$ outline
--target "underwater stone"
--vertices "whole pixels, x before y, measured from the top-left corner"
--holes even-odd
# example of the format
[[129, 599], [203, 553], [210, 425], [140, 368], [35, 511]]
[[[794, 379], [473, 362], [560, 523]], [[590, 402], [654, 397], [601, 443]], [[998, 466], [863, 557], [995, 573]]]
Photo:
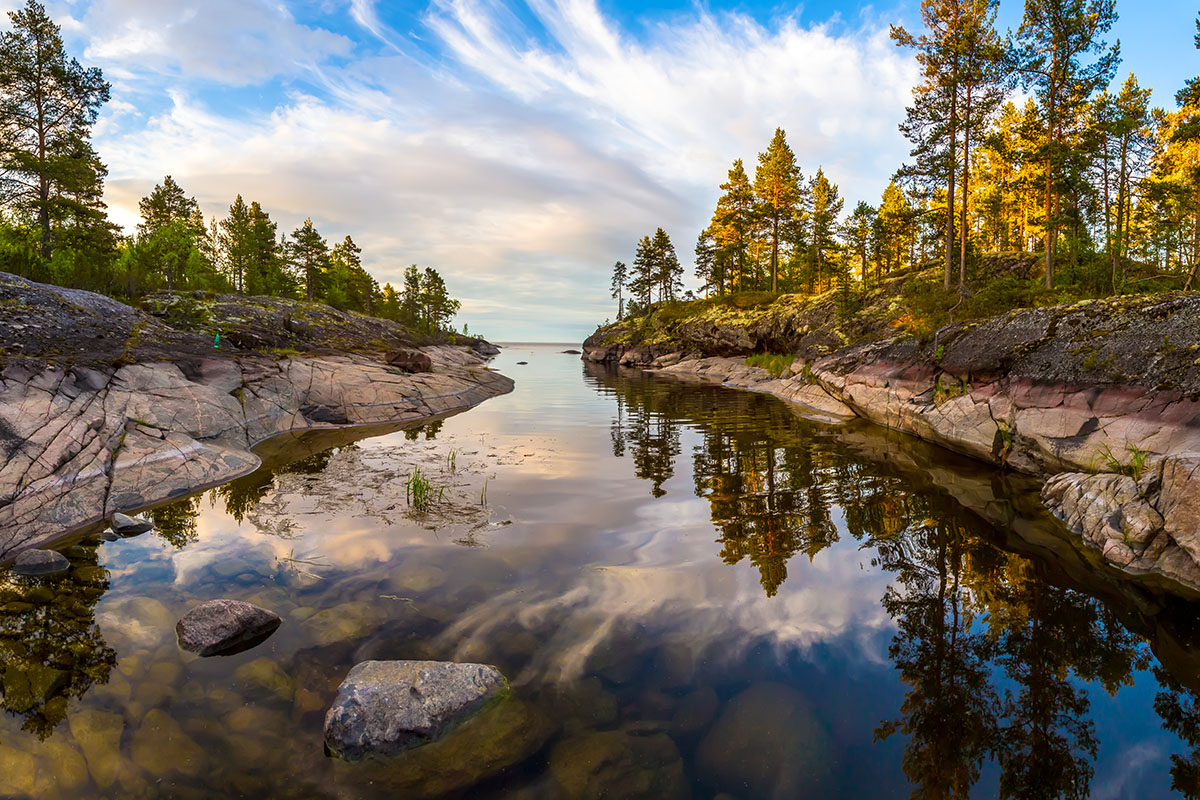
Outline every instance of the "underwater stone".
[[550, 757], [550, 771], [565, 796], [582, 800], [599, 800], [610, 797], [618, 797], [630, 800], [682, 800], [687, 794], [682, 759], [670, 737], [664, 734], [636, 735], [614, 730], [568, 739], [555, 746]]
[[272, 612], [245, 602], [223, 599], [208, 602], [192, 609], [177, 623], [176, 630], [180, 648], [204, 656], [231, 654], [249, 649], [271, 635], [281, 623], [280, 617]]
[[107, 790], [117, 779], [121, 765], [120, 744], [124, 721], [121, 715], [94, 709], [82, 709], [72, 714], [69, 719], [70, 731], [82, 750], [92, 779], [101, 790]]
[[729, 702], [697, 750], [696, 765], [698, 775], [714, 788], [774, 800], [820, 795], [819, 788], [829, 772], [829, 735], [802, 695], [784, 684], [765, 682], [751, 686]]
[[66, 571], [71, 566], [69, 561], [63, 554], [50, 550], [26, 550], [16, 557], [14, 564], [14, 569], [17, 574], [27, 576], [37, 576], [54, 574]]
[[391, 755], [437, 740], [508, 691], [507, 680], [494, 666], [428, 661], [366, 661], [355, 666], [340, 686], [337, 697], [325, 717], [324, 738], [328, 751], [347, 760], [359, 760], [368, 755]]

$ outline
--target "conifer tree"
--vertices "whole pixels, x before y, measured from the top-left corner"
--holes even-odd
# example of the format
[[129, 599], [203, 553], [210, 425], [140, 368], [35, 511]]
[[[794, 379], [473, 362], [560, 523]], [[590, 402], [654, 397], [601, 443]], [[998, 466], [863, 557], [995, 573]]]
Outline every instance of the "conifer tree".
[[756, 221], [754, 193], [741, 159], [736, 159], [728, 173], [728, 180], [720, 186], [724, 193], [718, 200], [710, 229], [718, 250], [718, 256], [731, 269], [730, 284], [736, 279], [738, 290], [748, 289], [750, 247]]
[[624, 292], [627, 286], [629, 278], [628, 268], [623, 262], [618, 260], [614, 263], [611, 285], [611, 296], [618, 301], [618, 321], [624, 317]]
[[876, 210], [864, 201], [859, 201], [846, 223], [844, 230], [844, 235], [850, 250], [859, 262], [859, 278], [865, 285], [868, 280], [868, 260], [870, 251], [872, 230], [876, 214]]
[[231, 282], [238, 292], [247, 292], [247, 276], [251, 272], [254, 259], [254, 243], [251, 236], [251, 222], [250, 210], [239, 193], [229, 208], [229, 215], [219, 223], [221, 248]]
[[292, 233], [287, 249], [288, 260], [304, 285], [305, 299], [312, 302], [323, 288], [323, 282], [329, 266], [329, 248], [314, 226], [310, 217]]
[[701, 281], [701, 289], [707, 298], [714, 290], [718, 296], [723, 295], [724, 285], [724, 277], [716, 256], [716, 247], [709, 229], [705, 227], [698, 236], [694, 251], [695, 265], [695, 277]]
[[[59, 27], [47, 16], [44, 6], [34, 0], [28, 0], [24, 8], [9, 13], [12, 29], [0, 35], [0, 205], [34, 217], [40, 230], [40, 254], [47, 261], [53, 254], [52, 225], [62, 215], [63, 200], [71, 195], [88, 194], [98, 198], [104, 170], [88, 142], [91, 126], [95, 123], [100, 108], [110, 97], [110, 88], [98, 68], [85, 68], [66, 54]], [[84, 170], [77, 167], [81, 160], [90, 166]], [[102, 205], [91, 203], [92, 210], [102, 209]]]
[[673, 300], [681, 284], [682, 270], [673, 244], [663, 228], [659, 227], [656, 231], [652, 240], [654, 266], [653, 270], [654, 282], [658, 289], [660, 301], [664, 302]]
[[638, 243], [632, 268], [632, 276], [629, 283], [631, 294], [639, 298], [642, 310], [648, 310], [652, 303], [652, 292], [658, 282], [657, 260], [653, 242], [649, 236], [644, 236]]
[[840, 197], [838, 186], [830, 182], [819, 167], [811, 183], [812, 211], [812, 228], [811, 245], [818, 292], [819, 291], [827, 263], [829, 251], [834, 248], [838, 219], [844, 207], [844, 200]]
[[793, 153], [787, 142], [783, 128], [777, 128], [766, 151], [759, 154], [754, 183], [754, 192], [759, 205], [761, 219], [765, 225], [770, 244], [770, 260], [771, 292], [778, 292], [780, 243], [789, 239], [789, 227], [795, 218], [800, 199], [799, 181], [801, 176]]
[[1032, 89], [1046, 127], [1039, 155], [1043, 165], [1042, 188], [1042, 222], [1046, 288], [1053, 288], [1053, 254], [1061, 220], [1058, 205], [1058, 187], [1063, 182], [1070, 153], [1067, 144], [1074, 131], [1071, 125], [1080, 118], [1079, 111], [1095, 92], [1109, 83], [1119, 62], [1119, 44], [1110, 48], [1100, 37], [1110, 29], [1117, 17], [1112, 0], [1026, 0], [1024, 16], [1017, 34], [1017, 46], [1013, 53], [1013, 61], [1027, 89]]

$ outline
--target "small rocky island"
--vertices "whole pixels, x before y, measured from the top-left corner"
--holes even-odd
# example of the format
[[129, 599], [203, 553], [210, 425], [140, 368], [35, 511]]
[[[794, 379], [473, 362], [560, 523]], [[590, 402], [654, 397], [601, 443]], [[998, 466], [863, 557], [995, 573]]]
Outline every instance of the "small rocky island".
[[1026, 309], [922, 331], [907, 330], [902, 293], [912, 274], [887, 279], [872, 291], [864, 308], [851, 315], [840, 312], [835, 291], [814, 297], [788, 295], [742, 304], [717, 300], [681, 304], [599, 328], [584, 344], [584, 360], [659, 371], [662, 375], [772, 393], [790, 402], [805, 417], [831, 423], [857, 417], [925, 439], [1000, 467], [1050, 478], [1042, 497], [1081, 542], [1101, 550], [1106, 561], [1126, 573], [1192, 598], [1200, 592], [1200, 341], [1200, 295], [1183, 293], [1121, 297]]
[[512, 381], [485, 366], [495, 347], [478, 338], [424, 339], [400, 324], [297, 300], [204, 293], [151, 295], [137, 309], [96, 293], [46, 285], [0, 272], [0, 444], [5, 452], [0, 474], [0, 560], [51, 541], [82, 525], [203, 489], [253, 471], [261, 463], [251, 448], [277, 434], [343, 426], [404, 423], [465, 409], [512, 389]]

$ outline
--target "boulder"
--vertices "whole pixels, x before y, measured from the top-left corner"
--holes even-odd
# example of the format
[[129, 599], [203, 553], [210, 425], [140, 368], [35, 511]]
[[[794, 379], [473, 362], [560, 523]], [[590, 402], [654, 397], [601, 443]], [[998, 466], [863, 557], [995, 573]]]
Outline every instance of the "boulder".
[[230, 655], [250, 649], [265, 640], [277, 629], [281, 622], [277, 614], [245, 602], [223, 599], [207, 602], [190, 610], [175, 626], [180, 648], [203, 656]]
[[14, 570], [17, 574], [25, 576], [41, 576], [62, 573], [70, 568], [70, 561], [63, 555], [55, 551], [45, 550], [27, 550], [18, 555], [14, 563]]
[[154, 526], [153, 522], [147, 519], [140, 517], [133, 517], [120, 513], [115, 513], [112, 517], [111, 524], [112, 530], [120, 536], [134, 536], [152, 530]]
[[355, 666], [340, 686], [337, 696], [324, 720], [324, 739], [328, 751], [346, 760], [357, 761], [368, 755], [392, 755], [439, 739], [495, 701], [508, 695], [508, 682], [495, 667], [479, 664], [426, 661], [366, 661]]
[[563, 740], [553, 750], [550, 757], [550, 771], [564, 796], [576, 800], [600, 800], [604, 798], [623, 798], [627, 800], [666, 800], [687, 797], [687, 790], [681, 757], [670, 737], [662, 733], [641, 736], [614, 729]]
[[829, 771], [829, 736], [800, 693], [783, 684], [764, 682], [750, 687], [730, 701], [697, 750], [696, 765], [698, 775], [715, 789], [774, 800], [821, 795], [819, 789]]
[[582, 354], [580, 350], [572, 349], [567, 349], [560, 352], [563, 354], [567, 354], [578, 355]]
[[363, 788], [369, 786], [371, 795], [382, 791], [392, 796], [421, 800], [462, 792], [523, 762], [540, 750], [554, 731], [554, 724], [535, 707], [515, 697], [487, 709], [441, 739], [398, 756], [373, 763], [339, 763], [335, 772], [341, 782], [346, 782], [346, 796], [361, 796], [369, 792]]
[[390, 351], [385, 358], [388, 364], [411, 373], [426, 372], [432, 372], [432, 361], [429, 355], [417, 350], [405, 350]]

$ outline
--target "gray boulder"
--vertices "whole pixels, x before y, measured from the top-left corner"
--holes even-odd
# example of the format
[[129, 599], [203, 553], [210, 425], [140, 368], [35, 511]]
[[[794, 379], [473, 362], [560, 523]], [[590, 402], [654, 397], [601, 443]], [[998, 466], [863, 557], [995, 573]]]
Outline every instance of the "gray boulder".
[[324, 721], [324, 739], [328, 751], [346, 760], [357, 761], [368, 755], [391, 755], [437, 740], [508, 692], [508, 683], [501, 673], [493, 666], [429, 661], [366, 661], [355, 666], [340, 686], [338, 694]]
[[230, 655], [250, 649], [268, 638], [281, 625], [280, 617], [273, 612], [245, 602], [223, 599], [207, 602], [190, 610], [176, 625], [179, 647], [204, 657], [216, 655]]
[[112, 530], [116, 533], [122, 536], [132, 536], [147, 532], [153, 528], [154, 524], [150, 520], [140, 517], [133, 517], [120, 513], [115, 513], [112, 518], [111, 523]]
[[49, 550], [26, 550], [16, 557], [14, 564], [14, 570], [17, 574], [27, 576], [42, 576], [63, 572], [70, 568], [70, 562], [64, 555], [58, 552]]

